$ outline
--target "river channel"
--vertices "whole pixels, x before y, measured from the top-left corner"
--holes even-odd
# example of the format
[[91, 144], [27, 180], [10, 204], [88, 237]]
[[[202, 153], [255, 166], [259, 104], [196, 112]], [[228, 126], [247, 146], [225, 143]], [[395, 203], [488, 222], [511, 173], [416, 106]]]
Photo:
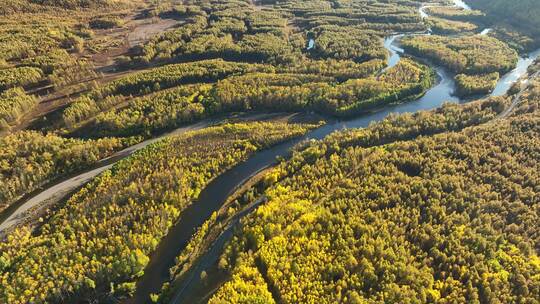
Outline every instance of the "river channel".
[[[321, 139], [333, 132], [347, 128], [360, 128], [368, 126], [370, 123], [380, 121], [392, 113], [401, 113], [422, 111], [437, 108], [445, 102], [463, 102], [458, 97], [454, 96], [455, 84], [453, 75], [444, 68], [440, 67], [434, 67], [439, 79], [438, 84], [428, 90], [424, 96], [412, 102], [391, 106], [379, 111], [350, 120], [336, 121], [330, 122], [300, 138], [259, 153], [245, 162], [230, 170], [215, 180], [202, 192], [198, 202], [192, 205], [200, 205], [196, 209], [212, 206], [218, 209], [236, 189], [252, 176], [264, 169], [276, 163], [276, 157], [287, 155], [292, 147], [300, 141], [311, 139]], [[232, 230], [229, 225], [221, 234], [210, 247], [206, 253], [202, 255], [184, 277], [170, 303], [195, 303], [194, 298], [203, 283], [201, 279], [201, 273], [217, 263], [223, 247], [232, 236]], [[152, 266], [156, 272], [140, 283], [135, 299], [135, 303], [145, 303], [145, 298], [153, 287], [158, 288], [162, 284], [152, 283], [159, 280], [159, 272], [163, 276], [168, 275], [168, 270], [173, 264], [164, 265], [160, 257], [168, 256], [169, 260], [179, 254], [180, 250], [184, 248], [195, 230], [192, 228], [191, 233], [184, 233], [173, 237], [175, 244], [171, 247], [164, 241], [156, 252], [155, 261], [161, 261]], [[526, 73], [528, 68], [540, 54], [540, 49], [525, 56], [520, 57], [515, 69], [502, 77], [491, 95], [500, 96], [506, 94], [510, 87]], [[404, 51], [398, 44], [399, 39], [405, 34], [397, 34], [386, 38], [384, 44], [390, 54], [387, 69], [398, 64]], [[462, 1], [454, 0], [455, 6], [468, 10], [472, 9]], [[429, 17], [422, 7], [419, 12], [423, 18]], [[240, 218], [250, 212], [244, 212], [238, 215], [234, 222], [238, 222]], [[491, 29], [484, 29], [480, 35], [487, 35]], [[206, 211], [206, 219], [210, 216], [212, 212]], [[217, 286], [208, 286], [209, 292]], [[187, 216], [187, 221], [191, 222], [193, 218]], [[196, 227], [200, 226], [205, 221], [201, 221]], [[314, 45], [313, 38], [309, 45]], [[430, 30], [425, 34], [430, 34]], [[172, 248], [176, 245], [176, 250]]]
[[[183, 249], [195, 231], [216, 211], [223, 205], [231, 193], [251, 177], [262, 170], [277, 163], [277, 157], [287, 157], [294, 146], [301, 141], [312, 139], [321, 139], [333, 132], [347, 128], [363, 128], [374, 122], [380, 121], [392, 113], [403, 113], [434, 109], [446, 102], [458, 103], [463, 101], [453, 95], [455, 88], [454, 76], [444, 68], [435, 66], [434, 69], [438, 76], [438, 82], [419, 99], [402, 104], [391, 105], [379, 110], [348, 120], [331, 120], [321, 127], [311, 131], [302, 137], [280, 144], [269, 149], [258, 152], [246, 161], [234, 167], [212, 181], [200, 194], [198, 200], [185, 209], [180, 216], [179, 220], [162, 240], [153, 254], [142, 278], [138, 283], [135, 297], [128, 302], [135, 303], [148, 303], [150, 293], [158, 293], [163, 283], [169, 279], [169, 269], [174, 263], [174, 259]], [[114, 158], [103, 161], [101, 166], [51, 186], [19, 204], [6, 216], [1, 216], [0, 232], [17, 223], [17, 218], [31, 208], [40, 204], [54, 196], [63, 195], [81, 186], [117, 162], [158, 139], [152, 139], [118, 153]], [[526, 73], [527, 69], [540, 54], [540, 49], [521, 58], [516, 69], [502, 77], [492, 95], [497, 96], [504, 95], [517, 80]], [[390, 53], [388, 66], [394, 66], [399, 62], [404, 51], [398, 45], [399, 38], [404, 34], [399, 34], [387, 38], [384, 45]], [[232, 234], [228, 231], [220, 236], [207, 255], [202, 258], [206, 265], [217, 258], [226, 239]], [[181, 292], [176, 294], [174, 303], [190, 303], [186, 296], [198, 280], [190, 280], [182, 287]], [[209, 122], [203, 122], [176, 130], [171, 134], [178, 134], [190, 130], [199, 129], [209, 125]], [[203, 267], [196, 267], [197, 271], [203, 271]], [[196, 279], [199, 274], [193, 274]], [[456, 1], [457, 5], [463, 1]], [[426, 13], [421, 9], [421, 14]], [[471, 8], [460, 6], [466, 9]]]

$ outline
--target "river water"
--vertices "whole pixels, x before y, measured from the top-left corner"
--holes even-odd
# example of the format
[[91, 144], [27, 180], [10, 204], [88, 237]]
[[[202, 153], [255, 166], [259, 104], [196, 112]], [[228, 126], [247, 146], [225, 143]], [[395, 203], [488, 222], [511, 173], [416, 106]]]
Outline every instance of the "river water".
[[[276, 163], [276, 157], [285, 156], [289, 153], [291, 148], [301, 140], [314, 139], [321, 139], [333, 132], [347, 128], [356, 128], [367, 127], [370, 123], [382, 120], [392, 113], [398, 113], [413, 112], [437, 108], [445, 102], [461, 102], [461, 100], [453, 95], [455, 88], [455, 83], [452, 74], [442, 67], [435, 67], [439, 80], [438, 84], [428, 90], [424, 96], [412, 102], [391, 106], [379, 111], [350, 120], [334, 121], [309, 133], [301, 139], [291, 141], [265, 151], [221, 176], [226, 180], [235, 177], [239, 181], [244, 181], [261, 170]], [[233, 235], [230, 229], [225, 229], [205, 254], [195, 264], [185, 277], [173, 297], [171, 303], [193, 303], [193, 296], [203, 283], [200, 277], [201, 273], [216, 263], [227, 240]], [[525, 74], [527, 69], [540, 54], [540, 50], [520, 59], [515, 70], [502, 77], [492, 95], [497, 96], [504, 95], [515, 81]], [[241, 186], [243, 182], [234, 183], [234, 187], [220, 188], [221, 181], [216, 180], [210, 186], [201, 193], [201, 197], [207, 190], [211, 192], [218, 191], [212, 201], [202, 200], [196, 203], [201, 205], [218, 202], [215, 206], [221, 206], [236, 188]], [[387, 69], [398, 64], [404, 51], [396, 43], [404, 34], [399, 34], [388, 37], [383, 44], [390, 54]], [[471, 10], [469, 6], [462, 1], [454, 0], [456, 6]], [[186, 234], [186, 238], [181, 240], [182, 244], [181, 248], [185, 247], [190, 238]], [[422, 18], [428, 17], [423, 8], [419, 8]], [[163, 245], [162, 251], [171, 250], [170, 246]], [[172, 266], [172, 262], [168, 267], [163, 267], [162, 274]], [[138, 297], [138, 303], [144, 303], [144, 297]], [[485, 29], [481, 34], [485, 35], [489, 33], [490, 29]], [[143, 294], [150, 291], [137, 290]], [[139, 288], [149, 288], [148, 284]], [[247, 165], [249, 170], [245, 170]]]
[[[23, 203], [18, 204], [0, 215], [0, 231], [10, 227], [17, 222], [17, 218], [32, 207], [42, 202], [64, 194], [80, 186], [110, 167], [117, 161], [130, 155], [134, 152], [162, 138], [161, 137], [148, 140], [119, 152], [109, 159], [103, 160], [97, 168], [58, 183], [39, 193]], [[351, 128], [364, 126], [364, 120], [373, 121], [378, 120], [390, 113], [412, 112], [430, 109], [440, 106], [444, 101], [453, 102], [460, 102], [459, 98], [453, 96], [455, 85], [452, 75], [446, 69], [439, 67], [434, 67], [441, 82], [426, 92], [423, 97], [415, 101], [395, 107], [388, 107], [384, 110], [352, 120], [329, 124], [322, 128], [323, 131], [329, 128], [334, 131], [347, 127]], [[524, 56], [520, 57], [515, 69], [502, 77], [491, 96], [503, 96], [515, 82], [526, 73], [528, 68], [540, 54], [539, 49]], [[399, 46], [398, 41], [405, 34], [398, 34], [385, 38], [384, 47], [389, 51], [390, 55], [386, 69], [393, 67], [398, 64], [405, 51]], [[178, 134], [190, 130], [203, 128], [208, 123], [203, 122], [184, 128], [180, 128], [170, 134], [164, 135]], [[459, 0], [453, 0], [456, 6], [469, 10], [471, 9], [467, 4]], [[426, 5], [421, 7], [419, 11], [422, 17], [428, 17], [424, 9], [430, 6]], [[310, 39], [308, 43], [308, 49], [315, 47], [315, 39]], [[487, 34], [490, 29], [485, 29], [481, 34]]]
[[394, 35], [389, 37], [385, 39], [384, 43], [384, 47], [389, 51], [390, 55], [388, 59], [387, 66], [384, 70], [391, 68], [395, 66], [399, 63], [401, 56], [406, 51], [400, 47], [396, 44], [396, 40], [397, 40], [405, 35], [402, 34], [397, 34], [399, 35]]
[[[202, 192], [198, 201], [190, 205], [175, 227], [167, 236], [150, 259], [156, 262], [148, 267], [142, 279], [139, 283], [133, 303], [148, 303], [149, 294], [158, 292], [162, 284], [167, 280], [169, 275], [168, 270], [174, 265], [174, 259], [186, 245], [197, 228], [226, 202], [227, 198], [250, 177], [264, 169], [277, 163], [277, 157], [287, 157], [294, 146], [301, 141], [312, 139], [322, 139], [333, 132], [349, 128], [358, 128], [367, 127], [370, 123], [380, 121], [392, 113], [398, 113], [413, 112], [437, 108], [446, 101], [453, 102], [461, 101], [452, 95], [454, 84], [451, 75], [448, 75], [444, 69], [435, 68], [440, 78], [440, 82], [426, 93], [422, 98], [411, 102], [387, 107], [381, 110], [354, 119], [332, 121], [300, 138], [287, 142], [266, 150], [259, 152], [245, 162], [233, 168], [210, 183]], [[190, 279], [181, 285], [180, 292], [175, 294], [173, 303], [190, 303], [190, 296], [193, 291], [200, 283], [200, 273], [206, 269], [199, 264], [211, 265], [218, 259], [224, 244], [231, 235], [231, 231], [226, 231], [220, 236], [209, 250], [202, 258], [190, 275]]]
[[487, 28], [483, 30], [480, 32], [480, 35], [484, 36], [489, 34], [492, 30], [491, 28]]
[[[540, 49], [539, 49], [524, 55], [520, 56], [517, 64], [515, 68], [510, 72], [502, 76], [498, 82], [495, 88], [491, 94], [491, 96], [502, 96], [506, 94], [512, 86], [517, 81], [524, 75], [527, 73], [528, 68], [540, 55]], [[460, 7], [466, 10], [470, 10], [473, 9], [462, 0], [454, 0], [455, 6]], [[489, 34], [492, 30], [491, 28], [487, 28], [481, 31], [480, 35], [485, 35]]]
[[519, 80], [522, 76], [526, 74], [529, 67], [540, 55], [540, 49], [539, 49], [532, 52], [525, 56], [521, 56], [518, 61], [516, 68], [502, 77], [499, 81], [491, 96], [501, 96], [505, 95], [515, 82]]
[[465, 10], [471, 10], [471, 7], [464, 2], [465, 1], [459, 0], [453, 0], [453, 1], [455, 5], [456, 6], [464, 9]]
[[[540, 49], [536, 50], [524, 55], [520, 55], [516, 67], [511, 71], [500, 78], [494, 90], [490, 95], [494, 97], [499, 96], [504, 96], [509, 91], [513, 84], [526, 74], [529, 67], [536, 59], [540, 57]], [[385, 48], [389, 51], [390, 55], [388, 62], [389, 67], [394, 66], [399, 62], [400, 56], [405, 51], [397, 45], [400, 38], [405, 35], [402, 34], [386, 37], [384, 44]], [[426, 8], [438, 6], [434, 5], [424, 4], [419, 9], [419, 13], [422, 19], [428, 18], [429, 16], [425, 10]], [[462, 0], [453, 0], [455, 6], [467, 10], [471, 10], [473, 9]], [[484, 28], [478, 35], [487, 35], [494, 30], [490, 28]], [[431, 30], [429, 28], [425, 35], [431, 35]], [[455, 83], [451, 80], [453, 84], [455, 89]], [[447, 77], [450, 73], [446, 73]], [[451, 82], [447, 78], [446, 81]]]
[[[149, 303], [149, 294], [158, 293], [163, 283], [169, 279], [169, 270], [174, 264], [174, 260], [185, 247], [193, 234], [211, 215], [215, 211], [219, 210], [233, 192], [252, 176], [264, 169], [277, 163], [277, 157], [287, 157], [293, 147], [301, 141], [312, 139], [321, 139], [333, 132], [347, 128], [354, 128], [367, 127], [370, 123], [382, 120], [390, 113], [398, 113], [411, 112], [436, 108], [446, 101], [460, 101], [449, 93], [453, 83], [443, 70], [438, 70], [441, 81], [423, 97], [413, 102], [391, 106], [384, 109], [355, 119], [330, 122], [323, 126], [310, 132], [304, 136], [262, 151], [257, 153], [246, 161], [229, 170], [212, 181], [201, 193], [198, 200], [184, 210], [180, 219], [161, 242], [151, 257], [151, 261], [145, 271], [144, 275], [138, 283], [135, 296], [130, 303]], [[182, 293], [174, 296], [180, 304], [182, 300], [190, 301]], [[211, 249], [214, 255], [205, 259], [217, 259], [221, 250]], [[183, 292], [189, 293], [197, 281], [194, 282], [183, 288]], [[217, 244], [223, 245], [224, 241], [219, 238]], [[193, 275], [196, 279], [201, 273]]]
[[315, 40], [312, 38], [310, 38], [308, 42], [308, 45], [307, 50], [310, 50], [314, 48], [315, 46]]
[[[283, 143], [266, 150], [257, 153], [244, 162], [232, 168], [212, 181], [201, 193], [197, 201], [192, 204], [183, 211], [179, 220], [160, 243], [157, 249], [152, 255], [144, 275], [138, 283], [135, 297], [128, 302], [135, 303], [148, 303], [150, 294], [159, 292], [161, 285], [169, 279], [169, 269], [174, 263], [174, 259], [183, 249], [197, 228], [201, 226], [211, 215], [215, 211], [219, 210], [233, 191], [256, 173], [277, 163], [277, 157], [287, 157], [294, 146], [301, 141], [311, 139], [321, 139], [333, 132], [347, 128], [359, 128], [366, 127], [371, 123], [380, 121], [392, 113], [403, 113], [434, 109], [440, 106], [445, 102], [460, 102], [460, 99], [454, 96], [455, 84], [453, 76], [442, 67], [434, 67], [439, 79], [438, 83], [417, 100], [402, 104], [388, 106], [383, 109], [349, 120], [334, 120], [300, 138]], [[502, 78], [493, 94], [495, 96], [503, 95], [514, 82], [525, 73], [528, 67], [540, 54], [539, 50], [526, 57], [520, 58], [517, 69]], [[388, 64], [393, 67], [399, 62], [403, 50], [397, 45], [397, 41], [401, 35], [395, 35], [386, 39], [385, 46], [391, 54]], [[113, 161], [93, 170], [99, 170], [84, 173], [73, 178], [68, 184], [72, 186], [74, 182], [80, 186], [90, 178], [98, 174], [123, 157], [119, 157]], [[204, 256], [207, 262], [217, 258], [226, 238], [231, 237], [229, 232], [219, 237], [216, 243], [219, 248], [210, 248], [211, 256]], [[185, 295], [197, 284], [197, 280], [193, 280], [182, 288], [182, 293], [175, 295], [176, 303], [181, 303], [186, 299]], [[24, 209], [30, 201], [34, 206], [44, 199], [36, 197], [20, 205]], [[42, 192], [47, 193], [55, 193], [63, 189], [56, 185]], [[470, 9], [461, 1], [456, 1], [456, 5]], [[124, 157], [131, 154], [133, 150], [129, 150]], [[145, 141], [141, 146], [149, 144]]]

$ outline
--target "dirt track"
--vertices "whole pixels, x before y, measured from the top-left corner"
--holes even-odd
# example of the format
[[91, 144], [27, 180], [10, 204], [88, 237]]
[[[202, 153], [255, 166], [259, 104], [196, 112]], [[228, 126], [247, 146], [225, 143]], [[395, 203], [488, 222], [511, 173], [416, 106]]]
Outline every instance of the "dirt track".
[[[12, 126], [11, 132], [27, 129], [39, 119], [48, 116], [54, 116], [55, 120], [59, 118], [60, 114], [50, 114], [58, 111], [70, 103], [79, 95], [87, 90], [84, 85], [96, 80], [97, 84], [106, 83], [125, 75], [144, 70], [142, 69], [118, 71], [115, 65], [115, 59], [120, 56], [127, 55], [130, 49], [135, 46], [146, 42], [156, 35], [183, 24], [181, 20], [156, 18], [138, 19], [134, 17], [140, 12], [136, 12], [127, 18], [124, 27], [106, 30], [97, 30], [95, 35], [107, 39], [123, 41], [122, 43], [115, 47], [108, 49], [101, 53], [93, 54], [87, 50], [77, 56], [86, 58], [92, 63], [99, 76], [94, 79], [87, 79], [78, 83], [69, 86], [81, 86], [82, 89], [78, 89], [74, 92], [69, 94], [54, 91], [52, 85], [48, 85], [27, 92], [30, 94], [38, 95], [39, 103], [34, 109], [22, 117], [16, 125]], [[50, 124], [54, 123], [43, 120], [39, 124]]]
[[149, 23], [146, 19], [144, 23], [137, 24], [129, 34], [127, 38], [128, 44], [130, 48], [140, 44], [147, 41], [152, 37], [160, 33], [164, 32], [177, 26], [183, 23], [182, 22], [174, 19], [161, 19], [152, 19]]

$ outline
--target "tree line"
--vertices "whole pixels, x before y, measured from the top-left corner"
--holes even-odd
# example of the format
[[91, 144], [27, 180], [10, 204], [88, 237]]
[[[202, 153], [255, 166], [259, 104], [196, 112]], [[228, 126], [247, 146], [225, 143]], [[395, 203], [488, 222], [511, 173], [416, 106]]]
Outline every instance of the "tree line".
[[[380, 75], [367, 76], [375, 71], [370, 60], [365, 66], [365, 78], [347, 80], [342, 82], [336, 77], [320, 75], [315, 68], [287, 68], [276, 70], [273, 66], [240, 64], [216, 60], [166, 66], [166, 71], [174, 71], [174, 74], [162, 73], [162, 68], [118, 80], [79, 99], [63, 112], [67, 126], [71, 126], [103, 111], [84, 127], [91, 129], [93, 136], [109, 136], [148, 135], [205, 117], [238, 111], [316, 111], [321, 113], [340, 117], [351, 116], [388, 104], [400, 102], [422, 94], [432, 85], [434, 76], [428, 67], [404, 58], [399, 64]], [[119, 92], [123, 94], [144, 91], [151, 86], [161, 89], [171, 86], [167, 79], [174, 79], [173, 84], [191, 80], [193, 84], [171, 88], [133, 99], [125, 106], [105, 111], [124, 102], [123, 96], [109, 95]], [[205, 79], [216, 77], [218, 82], [193, 81], [205, 73], [208, 74]], [[339, 75], [339, 65], [328, 68], [327, 75]], [[96, 101], [89, 96], [108, 96]], [[309, 72], [309, 74], [301, 74], [296, 72]], [[363, 67], [357, 63], [354, 67]], [[203, 67], [210, 67], [206, 71]]]

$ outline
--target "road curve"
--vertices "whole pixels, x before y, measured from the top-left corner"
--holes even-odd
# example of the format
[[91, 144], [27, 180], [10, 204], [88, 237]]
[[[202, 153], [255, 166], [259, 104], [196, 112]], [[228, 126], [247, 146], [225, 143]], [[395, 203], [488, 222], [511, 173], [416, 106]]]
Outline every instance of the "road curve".
[[[5, 220], [0, 225], [0, 232], [17, 224], [24, 218], [24, 214], [29, 210], [46, 202], [53, 202], [61, 200], [69, 193], [73, 191], [112, 166], [118, 161], [151, 144], [166, 136], [184, 133], [188, 131], [201, 129], [210, 125], [216, 121], [203, 121], [174, 131], [163, 136], [145, 141], [116, 153], [112, 156], [99, 162], [98, 167], [94, 169], [58, 183], [39, 193], [23, 203]], [[314, 132], [326, 135], [332, 131], [340, 129], [344, 127], [365, 127], [369, 122], [382, 119], [390, 113], [397, 112], [407, 112], [430, 109], [441, 105], [442, 101], [435, 99], [428, 103], [424, 103], [421, 101], [428, 101], [429, 95], [409, 104], [390, 106], [383, 110], [348, 122], [344, 121], [335, 123], [335, 125], [326, 127], [333, 130], [328, 130], [324, 127]], [[525, 89], [521, 90], [519, 96], [515, 98], [512, 109], [519, 102], [519, 98]], [[509, 112], [513, 111], [510, 108]]]
[[106, 170], [110, 168], [119, 161], [129, 156], [135, 152], [151, 144], [156, 142], [165, 137], [182, 134], [189, 131], [198, 130], [209, 126], [216, 123], [218, 120], [206, 120], [188, 126], [179, 128], [171, 132], [155, 138], [147, 140], [122, 150], [116, 153], [111, 156], [100, 161], [96, 164], [95, 168], [54, 184], [46, 189], [38, 193], [27, 200], [16, 203], [17, 207], [13, 210], [7, 209], [5, 214], [1, 214], [4, 219], [0, 224], [0, 234], [4, 231], [16, 225], [25, 219], [28, 211], [45, 203], [49, 204], [56, 203], [78, 188], [82, 186]]

